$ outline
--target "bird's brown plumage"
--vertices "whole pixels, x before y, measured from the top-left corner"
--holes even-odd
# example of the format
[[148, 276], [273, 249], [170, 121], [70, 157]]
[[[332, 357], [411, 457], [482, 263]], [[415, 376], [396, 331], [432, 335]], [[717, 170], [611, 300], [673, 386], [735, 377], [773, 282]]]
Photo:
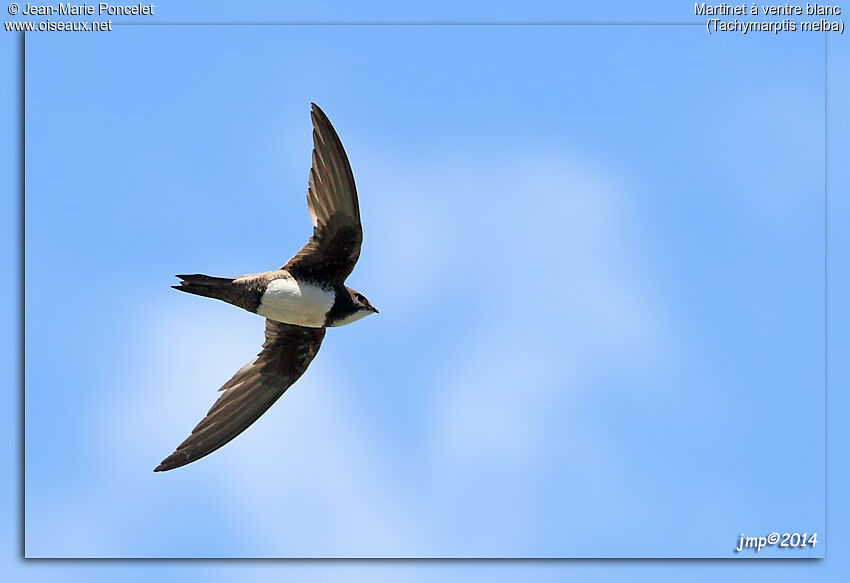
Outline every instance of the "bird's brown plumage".
[[[362, 237], [359, 206], [353, 175], [341, 142], [328, 119], [318, 106], [312, 103], [313, 140], [314, 144], [307, 196], [308, 208], [314, 230], [310, 241], [281, 268], [299, 280], [311, 280], [344, 290], [343, 302], [336, 302], [334, 309], [356, 307], [342, 284], [353, 269], [359, 256]], [[297, 326], [267, 319], [263, 349], [256, 358], [238, 372], [220, 389], [223, 393], [187, 439], [154, 470], [165, 471], [193, 462], [226, 444], [253, 423], [302, 375], [320, 348], [326, 329]], [[198, 274], [178, 276], [184, 281], [174, 288], [190, 293], [219, 299], [256, 313], [269, 282], [286, 275], [280, 270], [234, 278], [217, 278]]]

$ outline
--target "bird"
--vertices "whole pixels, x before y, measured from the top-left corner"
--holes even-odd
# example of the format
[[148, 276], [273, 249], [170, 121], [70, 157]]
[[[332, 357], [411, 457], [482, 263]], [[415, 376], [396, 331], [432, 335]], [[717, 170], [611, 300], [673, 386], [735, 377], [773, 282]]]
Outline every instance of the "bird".
[[188, 437], [155, 468], [155, 472], [171, 470], [193, 462], [211, 453], [229, 442], [253, 423], [292, 385], [301, 377], [318, 352], [328, 327], [346, 325], [379, 311], [362, 294], [344, 285], [359, 258], [362, 241], [362, 230], [358, 198], [352, 171], [342, 144], [327, 115], [313, 102], [311, 110], [313, 149], [307, 189], [307, 207], [314, 231], [307, 243], [280, 269], [230, 278], [197, 274], [176, 276], [182, 281], [172, 287], [180, 291], [224, 301], [266, 318], [264, 343], [257, 357], [243, 367], [219, 389], [222, 393]]

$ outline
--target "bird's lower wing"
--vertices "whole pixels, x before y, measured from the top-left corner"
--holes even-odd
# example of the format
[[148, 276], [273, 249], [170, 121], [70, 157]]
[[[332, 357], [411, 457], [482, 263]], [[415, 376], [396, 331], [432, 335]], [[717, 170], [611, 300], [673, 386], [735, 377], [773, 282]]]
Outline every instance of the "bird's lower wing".
[[188, 464], [214, 451], [230, 441], [255, 421], [303, 374], [318, 351], [325, 334], [325, 328], [309, 328], [267, 320], [263, 349], [255, 359], [241, 369], [220, 389], [223, 393], [214, 404], [202, 421], [194, 428], [190, 436], [153, 471], [165, 471]]

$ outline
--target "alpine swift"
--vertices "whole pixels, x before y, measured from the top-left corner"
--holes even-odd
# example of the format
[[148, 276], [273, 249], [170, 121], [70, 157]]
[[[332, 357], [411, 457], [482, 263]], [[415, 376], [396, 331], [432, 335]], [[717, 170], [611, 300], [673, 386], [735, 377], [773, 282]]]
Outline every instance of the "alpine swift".
[[343, 285], [359, 258], [362, 239], [359, 205], [352, 171], [340, 139], [326, 116], [318, 106], [312, 103], [313, 147], [307, 194], [308, 211], [313, 225], [313, 236], [281, 269], [231, 278], [213, 277], [205, 275], [178, 275], [181, 283], [172, 287], [184, 292], [222, 300], [266, 318], [265, 341], [257, 357], [241, 369], [218, 390], [224, 391], [188, 438], [153, 471], [166, 471], [191, 463], [226, 444], [260, 417], [305, 371], [319, 350], [327, 327], [341, 326], [378, 312], [363, 295]]

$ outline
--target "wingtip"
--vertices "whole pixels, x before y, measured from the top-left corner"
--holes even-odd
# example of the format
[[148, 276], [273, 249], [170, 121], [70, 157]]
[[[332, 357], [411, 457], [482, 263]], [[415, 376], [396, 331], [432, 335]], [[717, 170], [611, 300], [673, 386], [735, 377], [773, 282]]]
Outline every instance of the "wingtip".
[[171, 470], [186, 464], [184, 463], [176, 463], [176, 460], [172, 459], [174, 456], [172, 455], [162, 461], [153, 471], [156, 472], [161, 472]]
[[329, 123], [328, 117], [320, 107], [315, 103], [311, 101], [311, 117], [315, 123], [319, 121]]

